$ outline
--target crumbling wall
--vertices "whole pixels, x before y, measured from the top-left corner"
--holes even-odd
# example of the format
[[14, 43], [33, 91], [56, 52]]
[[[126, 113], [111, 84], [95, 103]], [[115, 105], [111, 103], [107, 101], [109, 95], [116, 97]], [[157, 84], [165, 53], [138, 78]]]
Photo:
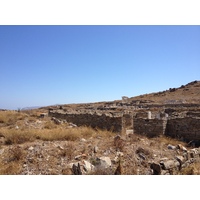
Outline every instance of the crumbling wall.
[[[151, 163], [150, 167], [153, 171], [153, 174], [156, 175], [160, 175], [171, 174], [171, 175], [175, 174], [176, 175], [181, 174], [185, 171], [182, 171], [183, 169], [188, 167], [192, 164], [200, 161], [200, 148], [193, 148], [195, 149], [185, 150], [181, 152], [181, 150], [177, 151], [179, 152], [177, 156], [174, 157], [174, 159], [170, 159], [164, 158], [159, 161], [161, 162], [156, 162]], [[190, 173], [188, 170], [189, 173], [194, 174], [194, 173], [193, 169]]]
[[54, 112], [49, 112], [49, 116], [54, 117], [60, 119], [66, 120], [69, 122], [71, 122], [79, 126], [89, 126], [93, 128], [97, 128], [114, 131], [115, 132], [121, 132], [122, 128], [122, 118], [121, 116], [115, 117], [106, 116], [105, 114], [100, 115], [94, 114], [73, 114]]
[[150, 137], [155, 137], [161, 135], [165, 133], [166, 123], [168, 121], [161, 119], [149, 119], [135, 118], [133, 121], [133, 125], [134, 133], [137, 134], [144, 135]]
[[180, 118], [172, 119], [168, 120], [166, 128], [166, 135], [171, 137], [178, 138], [185, 140], [187, 142], [191, 141], [192, 140], [200, 140], [200, 119], [188, 117], [184, 118]]

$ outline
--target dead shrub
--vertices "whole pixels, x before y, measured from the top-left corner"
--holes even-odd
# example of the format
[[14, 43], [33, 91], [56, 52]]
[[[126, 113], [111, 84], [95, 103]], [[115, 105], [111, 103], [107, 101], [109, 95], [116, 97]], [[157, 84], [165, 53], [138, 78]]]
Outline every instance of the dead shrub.
[[0, 175], [18, 175], [20, 174], [22, 170], [22, 166], [21, 162], [17, 161], [18, 162], [10, 162], [6, 164], [2, 163], [0, 163]]
[[114, 138], [114, 145], [117, 151], [123, 151], [125, 145], [125, 141], [118, 135]]
[[19, 147], [14, 147], [16, 148], [11, 149], [11, 154], [9, 160], [10, 161], [18, 161], [22, 159], [23, 159], [24, 155], [24, 154], [23, 150]]
[[57, 125], [51, 121], [47, 121], [44, 126], [45, 129], [53, 129], [57, 127]]
[[[149, 158], [153, 158], [153, 153], [147, 148], [138, 147], [135, 152], [137, 155], [138, 153], [138, 155], [143, 157], [143, 155], [148, 157]], [[143, 163], [143, 165], [146, 165], [146, 163]]]
[[147, 149], [141, 148], [143, 147], [138, 147], [136, 151], [136, 154], [142, 153], [146, 155], [150, 155], [151, 154], [149, 150]]
[[68, 160], [72, 160], [75, 154], [75, 149], [76, 151], [75, 144], [72, 142], [68, 142], [68, 143], [65, 147], [65, 152], [64, 150], [65, 154], [65, 156], [66, 156], [70, 159]]

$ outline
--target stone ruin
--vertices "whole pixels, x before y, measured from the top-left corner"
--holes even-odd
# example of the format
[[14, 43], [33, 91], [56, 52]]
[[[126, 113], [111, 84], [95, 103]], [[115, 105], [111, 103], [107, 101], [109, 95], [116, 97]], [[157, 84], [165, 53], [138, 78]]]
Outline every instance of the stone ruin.
[[[65, 108], [61, 109], [53, 109], [49, 110], [49, 116], [54, 117], [60, 119], [66, 120], [75, 124], [78, 126], [89, 126], [93, 128], [105, 129], [111, 131], [125, 135], [131, 133], [137, 134], [144, 135], [148, 137], [155, 137], [160, 135], [164, 135], [180, 139], [187, 142], [194, 141], [200, 141], [200, 109], [199, 105], [194, 104], [186, 104], [176, 105], [174, 104], [169, 106], [165, 105], [143, 105], [142, 108], [137, 108], [132, 105], [124, 107], [124, 105], [119, 103], [111, 104], [113, 103], [109, 103], [102, 106], [96, 107], [92, 107], [91, 103], [89, 107], [83, 106], [78, 109]], [[125, 96], [123, 100], [127, 100]]]

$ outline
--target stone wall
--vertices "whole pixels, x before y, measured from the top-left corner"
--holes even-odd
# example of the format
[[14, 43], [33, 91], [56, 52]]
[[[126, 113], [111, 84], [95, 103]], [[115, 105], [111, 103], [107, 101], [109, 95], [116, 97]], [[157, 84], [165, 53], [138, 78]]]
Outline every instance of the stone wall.
[[200, 119], [188, 117], [184, 118], [179, 118], [168, 120], [166, 128], [166, 135], [171, 137], [178, 138], [182, 139], [188, 142], [192, 140], [200, 140]]
[[75, 124], [78, 126], [89, 126], [93, 128], [97, 128], [114, 131], [115, 132], [121, 132], [122, 128], [122, 119], [120, 116], [116, 117], [113, 117], [107, 116], [104, 114], [100, 115], [96, 114], [74, 114], [62, 113], [50, 111], [49, 114], [50, 117], [54, 117], [60, 119], [66, 120]]
[[153, 137], [161, 135], [165, 133], [166, 123], [168, 121], [161, 119], [149, 119], [135, 118], [133, 121], [133, 129], [135, 134], [137, 134], [144, 135], [149, 137]]
[[[199, 114], [198, 112], [192, 112], [188, 113], [189, 117], [177, 118], [160, 118], [147, 119], [148, 116], [147, 113], [125, 113], [120, 115], [111, 113], [110, 112], [106, 113], [69, 113], [56, 110], [52, 110], [54, 111], [49, 111], [49, 116], [58, 118], [59, 119], [63, 119], [73, 123], [79, 126], [89, 126], [93, 128], [98, 128], [102, 129], [109, 130], [123, 134], [126, 132], [126, 129], [133, 129], [133, 133], [143, 135], [150, 137], [154, 137], [165, 134], [167, 136], [168, 136], [184, 140], [184, 141], [188, 142], [192, 140], [200, 140], [200, 118], [198, 118]], [[196, 118], [190, 116], [197, 116]]]

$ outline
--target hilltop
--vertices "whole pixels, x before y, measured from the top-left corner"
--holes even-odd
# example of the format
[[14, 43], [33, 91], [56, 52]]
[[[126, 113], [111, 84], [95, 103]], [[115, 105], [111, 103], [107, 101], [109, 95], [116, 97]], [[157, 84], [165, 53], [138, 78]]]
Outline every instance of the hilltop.
[[134, 97], [131, 97], [130, 100], [133, 101], [137, 100], [148, 101], [152, 103], [166, 104], [175, 103], [190, 103], [199, 104], [200, 102], [200, 81], [194, 81], [184, 85], [183, 85], [177, 88], [170, 88], [167, 90], [154, 93], [146, 94]]

